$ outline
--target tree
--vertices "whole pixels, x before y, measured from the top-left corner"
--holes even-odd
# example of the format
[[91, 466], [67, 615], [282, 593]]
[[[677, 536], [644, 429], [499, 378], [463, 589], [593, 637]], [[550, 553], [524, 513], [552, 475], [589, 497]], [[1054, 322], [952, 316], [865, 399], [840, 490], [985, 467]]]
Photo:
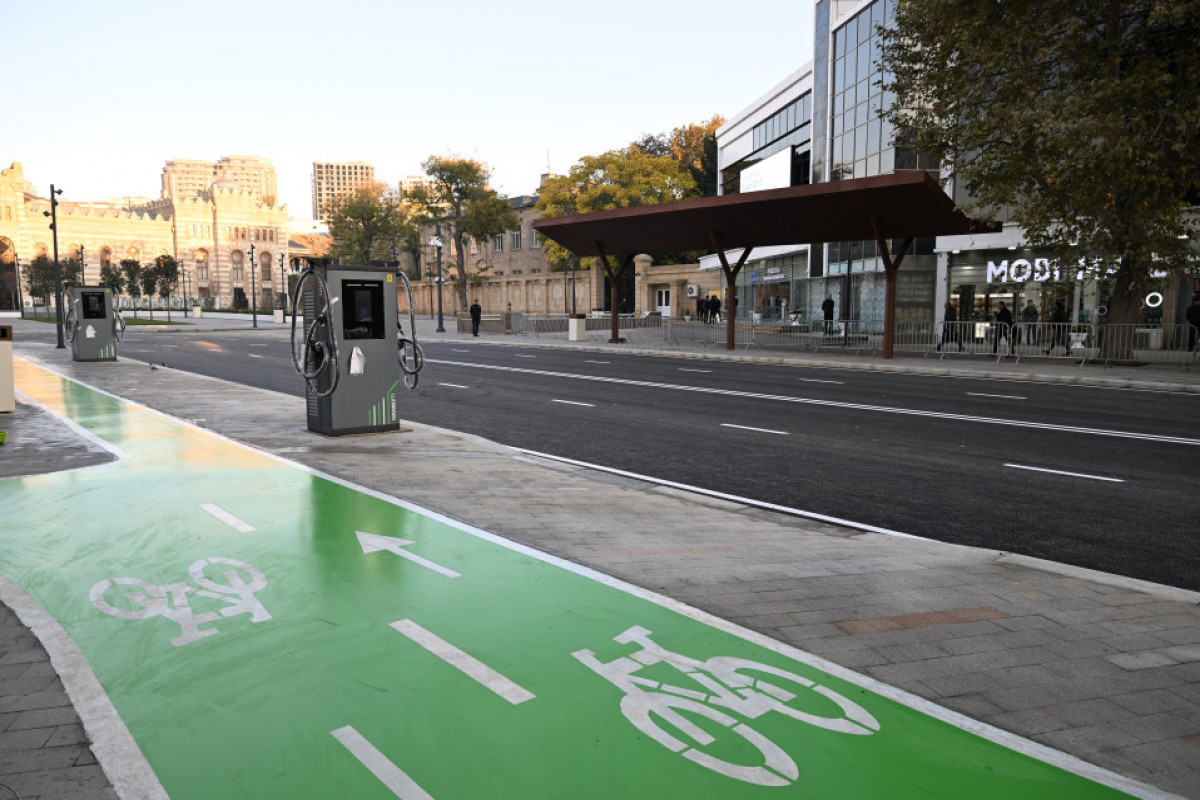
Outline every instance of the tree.
[[142, 266], [138, 260], [134, 259], [122, 259], [120, 262], [120, 267], [125, 277], [125, 282], [128, 293], [134, 302], [133, 305], [135, 319], [137, 315], [137, 302], [141, 295], [141, 288], [140, 277], [142, 270]]
[[[550, 179], [539, 196], [537, 208], [547, 218], [656, 204], [685, 198], [695, 191], [695, 183], [672, 156], [652, 156], [638, 146], [632, 145], [624, 150], [610, 151], [598, 156], [587, 156], [574, 165], [567, 175]], [[614, 265], [606, 254], [599, 261], [609, 279], [612, 317], [612, 341], [618, 341], [618, 312], [620, 305], [620, 278], [632, 265], [634, 254], [629, 253], [619, 265]], [[569, 263], [570, 254], [557, 243], [548, 241], [542, 246], [545, 259], [560, 268]]]
[[164, 254], [156, 257], [153, 269], [157, 278], [157, 291], [160, 297], [167, 301], [167, 309], [168, 321], [170, 321], [170, 307], [169, 298], [177, 287], [180, 279], [180, 272], [178, 262], [172, 256]]
[[152, 265], [147, 267], [142, 268], [138, 277], [138, 281], [140, 285], [141, 293], [148, 298], [150, 319], [153, 320], [153, 304], [152, 299], [155, 294], [159, 280], [159, 273], [156, 265]]
[[448, 224], [454, 247], [457, 293], [460, 310], [467, 310], [466, 241], [468, 237], [483, 242], [519, 225], [519, 218], [509, 202], [487, 186], [491, 172], [486, 165], [473, 159], [431, 156], [422, 163], [423, 171], [432, 179], [429, 184], [417, 188], [408, 197], [425, 221]]
[[67, 285], [78, 284], [82, 282], [82, 278], [83, 270], [81, 260], [74, 258], [68, 258], [66, 259], [60, 259], [60, 275], [63, 285]]
[[54, 292], [54, 268], [52, 259], [43, 254], [35, 257], [23, 271], [26, 278], [28, 290], [31, 297], [41, 298], [45, 307], [50, 305], [50, 297]]
[[[887, 113], [901, 143], [941, 158], [973, 198], [966, 210], [976, 216], [993, 217], [1006, 206], [1032, 246], [1048, 250], [1074, 273], [1082, 255], [1089, 259], [1111, 292], [1108, 320], [1114, 323], [1135, 323], [1154, 270], [1186, 270], [1194, 253], [1187, 238], [1196, 234], [1195, 201], [1200, 178], [1200, 0], [1064, 0], [1052, 4], [1030, 0], [909, 0], [899, 3], [894, 28], [884, 32], [882, 54], [886, 88], [898, 98]], [[1014, 47], [1012, 31], [1037, 31], [1037, 36]], [[1115, 338], [1105, 343], [1106, 357], [1127, 357], [1132, 354], [1107, 351]]]
[[710, 119], [698, 124], [694, 123], [675, 128], [670, 135], [671, 154], [675, 159], [691, 176], [696, 184], [695, 196], [705, 197], [716, 195], [718, 182], [716, 132], [725, 123], [725, 119], [717, 113]]
[[415, 229], [408, 209], [400, 201], [396, 193], [383, 183], [377, 183], [372, 186], [358, 189], [335, 198], [329, 205], [327, 211], [333, 244], [328, 254], [347, 264], [366, 264], [373, 260], [387, 260], [390, 255], [392, 242], [403, 239], [407, 244], [406, 229]]
[[118, 295], [124, 291], [125, 285], [125, 278], [119, 265], [115, 266], [109, 261], [101, 265], [100, 274], [100, 282], [112, 288], [114, 295]]

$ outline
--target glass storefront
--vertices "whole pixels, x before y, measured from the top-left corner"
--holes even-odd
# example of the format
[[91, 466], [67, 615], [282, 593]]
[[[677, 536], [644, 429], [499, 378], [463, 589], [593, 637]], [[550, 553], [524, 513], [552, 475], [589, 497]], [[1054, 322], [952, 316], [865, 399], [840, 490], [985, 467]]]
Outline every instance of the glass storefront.
[[948, 299], [958, 309], [960, 321], [992, 319], [1002, 300], [1015, 315], [1032, 303], [1039, 320], [1047, 321], [1057, 301], [1062, 301], [1073, 323], [1088, 324], [1096, 322], [1098, 310], [1102, 309], [1110, 290], [1100, 270], [1061, 265], [1053, 259], [1028, 249], [970, 251], [950, 255], [946, 274]]

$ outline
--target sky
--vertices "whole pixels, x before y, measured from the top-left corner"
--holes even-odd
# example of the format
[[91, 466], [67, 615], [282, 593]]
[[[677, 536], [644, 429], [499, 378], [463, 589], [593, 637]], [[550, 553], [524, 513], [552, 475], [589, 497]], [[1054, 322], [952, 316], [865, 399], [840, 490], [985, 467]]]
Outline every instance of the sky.
[[51, 182], [64, 190], [61, 200], [92, 201], [124, 196], [160, 196], [162, 167], [170, 158], [215, 161], [226, 154], [267, 157], [277, 170], [280, 196], [293, 219], [311, 218], [311, 166], [314, 161], [359, 161], [374, 165], [377, 179], [391, 183], [421, 172], [420, 163], [431, 155], [476, 158], [492, 168], [492, 187], [509, 196], [535, 193], [542, 172], [566, 173], [582, 157], [625, 146], [646, 133], [663, 133], [682, 125], [737, 113], [811, 59], [812, 0], [653, 2], [626, 0], [591, 3], [531, 0], [515, 4], [469, 0], [448, 4], [399, 0], [161, 2], [129, 4], [74, 0], [35, 3], [11, 1], [3, 3], [6, 35], [5, 124], [0, 127], [0, 168], [19, 161], [39, 195], [47, 196]]

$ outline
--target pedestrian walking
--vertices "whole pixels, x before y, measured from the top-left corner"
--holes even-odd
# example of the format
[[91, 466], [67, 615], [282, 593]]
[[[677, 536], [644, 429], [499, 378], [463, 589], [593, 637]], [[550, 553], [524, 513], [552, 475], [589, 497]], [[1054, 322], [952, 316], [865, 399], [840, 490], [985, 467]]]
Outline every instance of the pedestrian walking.
[[1039, 316], [1039, 312], [1034, 304], [1033, 300], [1028, 300], [1026, 306], [1021, 312], [1021, 320], [1024, 328], [1025, 340], [1027, 344], [1033, 345], [1037, 345], [1037, 330], [1036, 326]]
[[1045, 354], [1050, 355], [1058, 344], [1062, 344], [1069, 356], [1070, 350], [1067, 340], [1067, 324], [1069, 320], [1063, 301], [1057, 300], [1050, 318], [1051, 328], [1051, 338], [1049, 346]]
[[952, 341], [956, 342], [960, 352], [964, 350], [962, 342], [961, 333], [958, 324], [957, 310], [951, 302], [947, 301], [944, 305], [943, 326], [941, 340], [935, 349], [940, 352], [943, 346]]
[[833, 333], [833, 323], [835, 307], [835, 303], [831, 294], [827, 294], [826, 298], [823, 302], [821, 306], [825, 323], [825, 332], [827, 335]]
[[1011, 352], [1012, 342], [1010, 336], [1010, 332], [1013, 321], [1013, 317], [1011, 312], [1004, 301], [998, 301], [998, 309], [995, 315], [995, 323], [993, 337], [993, 353], [998, 353], [999, 342], [1001, 338], [1005, 339], [1008, 343]]
[[1187, 322], [1189, 323], [1188, 340], [1188, 347], [1189, 351], [1195, 351], [1197, 342], [1198, 335], [1200, 335], [1200, 294], [1193, 295], [1193, 300], [1191, 306], [1187, 309], [1185, 314]]
[[478, 337], [479, 335], [479, 329], [481, 321], [482, 309], [477, 298], [472, 304], [469, 309], [472, 325], [473, 336]]
[[710, 302], [711, 313], [713, 322], [720, 322], [720, 315], [722, 304], [719, 296], [713, 296]]

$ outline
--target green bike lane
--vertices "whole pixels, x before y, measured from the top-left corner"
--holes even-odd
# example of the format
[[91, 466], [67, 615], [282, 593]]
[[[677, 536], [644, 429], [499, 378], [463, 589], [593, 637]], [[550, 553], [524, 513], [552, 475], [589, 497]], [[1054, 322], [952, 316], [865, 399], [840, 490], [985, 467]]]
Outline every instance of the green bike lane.
[[988, 729], [846, 670], [628, 585], [406, 504], [319, 474], [18, 361], [18, 389], [126, 456], [112, 465], [0, 482], [0, 571], [31, 595], [75, 642], [164, 789], [172, 798], [781, 797], [1103, 797], [1153, 793], [1147, 788]]

